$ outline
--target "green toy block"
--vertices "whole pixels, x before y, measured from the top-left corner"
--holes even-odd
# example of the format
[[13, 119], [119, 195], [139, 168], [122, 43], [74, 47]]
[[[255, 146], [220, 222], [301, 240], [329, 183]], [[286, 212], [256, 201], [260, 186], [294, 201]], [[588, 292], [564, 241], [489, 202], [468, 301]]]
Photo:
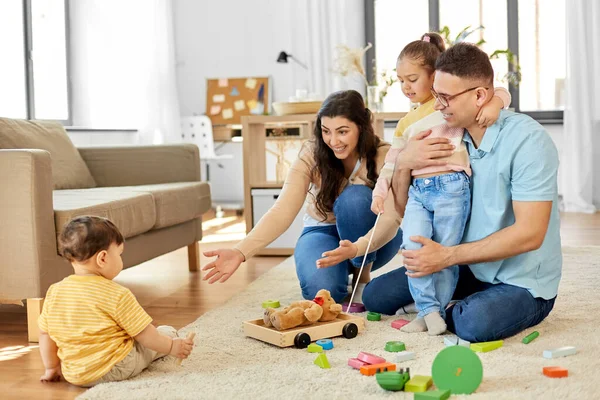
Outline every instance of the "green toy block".
[[472, 343], [470, 347], [472, 351], [479, 352], [488, 352], [499, 348], [503, 346], [503, 340], [497, 340], [499, 341], [484, 342], [476, 343]]
[[381, 314], [376, 312], [367, 312], [367, 320], [372, 321], [380, 321], [381, 319]]
[[323, 353], [323, 348], [319, 345], [315, 343], [312, 343], [308, 345], [307, 350], [310, 353]]
[[438, 390], [434, 391], [429, 391], [417, 393], [415, 393], [414, 398], [414, 400], [445, 400], [449, 398], [451, 394], [451, 390]]
[[432, 385], [432, 377], [428, 376], [415, 375], [407, 382], [404, 388], [404, 391], [409, 392], [426, 392], [428, 388]]
[[398, 352], [405, 351], [406, 349], [405, 345], [403, 342], [399, 341], [388, 341], [385, 346], [385, 350], [389, 352]]
[[402, 369], [399, 371], [389, 371], [377, 373], [375, 376], [378, 384], [384, 389], [390, 391], [401, 391], [404, 387], [406, 383], [410, 380], [410, 373], [408, 367], [406, 370]]
[[318, 355], [314, 362], [314, 364], [319, 366], [320, 368], [327, 369], [331, 368], [331, 367], [325, 353], [322, 353]]
[[539, 336], [539, 332], [537, 331], [535, 331], [533, 332], [522, 339], [522, 343], [527, 344], [528, 344]]

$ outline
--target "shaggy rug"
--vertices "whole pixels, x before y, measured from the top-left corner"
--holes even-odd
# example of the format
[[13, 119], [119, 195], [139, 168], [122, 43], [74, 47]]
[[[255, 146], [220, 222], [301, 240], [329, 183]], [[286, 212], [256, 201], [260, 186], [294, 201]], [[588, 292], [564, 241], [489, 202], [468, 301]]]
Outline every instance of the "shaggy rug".
[[[384, 317], [378, 322], [367, 321], [367, 330], [351, 340], [341, 337], [333, 339], [335, 348], [326, 352], [332, 369], [322, 369], [313, 364], [316, 354], [293, 348], [282, 349], [244, 336], [241, 321], [259, 318], [262, 314], [261, 301], [277, 298], [284, 305], [298, 299], [300, 295], [292, 257], [262, 276], [224, 305], [204, 315], [180, 331], [180, 337], [191, 331], [196, 332], [195, 348], [190, 358], [178, 367], [169, 359], [157, 361], [138, 377], [128, 381], [100, 385], [82, 394], [78, 399], [232, 399], [236, 398], [279, 399], [363, 399], [389, 397], [412, 399], [414, 394], [401, 392], [387, 392], [380, 388], [374, 377], [364, 376], [347, 365], [347, 360], [362, 351], [374, 353], [394, 362], [394, 355], [383, 350], [386, 341], [400, 340], [406, 343], [407, 349], [416, 353], [416, 359], [401, 363], [399, 367], [410, 367], [412, 374], [431, 375], [431, 365], [438, 352], [444, 348], [442, 337], [430, 337], [426, 333], [406, 334], [390, 327], [393, 316]], [[600, 247], [564, 247], [564, 270], [558, 298], [553, 311], [548, 318], [535, 328], [541, 335], [528, 346], [520, 342], [525, 333], [505, 340], [503, 348], [487, 353], [478, 353], [484, 368], [483, 382], [474, 394], [455, 396], [451, 399], [596, 399], [599, 391], [596, 380], [600, 363], [600, 337], [597, 330], [600, 324]], [[542, 357], [543, 350], [576, 345], [578, 354], [555, 360], [547, 360]], [[569, 368], [569, 378], [551, 379], [542, 374], [542, 367], [554, 365]], [[397, 265], [401, 260], [394, 260], [390, 265]]]

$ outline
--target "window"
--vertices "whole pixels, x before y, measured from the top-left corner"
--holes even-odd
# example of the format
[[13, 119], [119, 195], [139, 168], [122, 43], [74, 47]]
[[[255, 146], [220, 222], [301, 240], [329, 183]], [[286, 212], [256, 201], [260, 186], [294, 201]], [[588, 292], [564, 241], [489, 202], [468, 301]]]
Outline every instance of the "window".
[[0, 50], [4, 54], [0, 75], [0, 84], [3, 89], [0, 93], [0, 117], [59, 120], [65, 123], [70, 122], [67, 47], [67, 0], [1, 0], [0, 6]]
[[[566, 47], [565, 0], [500, 0], [496, 1], [464, 0], [458, 6], [455, 0], [433, 0], [408, 3], [395, 0], [367, 0], [366, 11], [367, 40], [373, 44], [376, 69], [378, 74], [395, 69], [396, 57], [405, 45], [427, 31], [439, 31], [441, 27], [449, 26], [451, 39], [468, 26], [475, 30], [465, 41], [476, 43], [483, 37], [486, 41], [481, 48], [490, 54], [495, 50], [509, 48], [518, 58], [522, 79], [518, 86], [509, 85], [513, 98], [511, 106], [545, 123], [562, 123], [564, 104], [564, 85], [566, 73]], [[383, 105], [385, 111], [408, 111], [408, 104], [396, 82], [389, 90]], [[492, 61], [498, 85], [509, 87], [504, 75], [512, 68], [504, 57]], [[373, 74], [373, 66], [367, 63], [367, 73]], [[374, 12], [369, 12], [369, 7], [373, 8]], [[480, 25], [486, 28], [477, 30]]]

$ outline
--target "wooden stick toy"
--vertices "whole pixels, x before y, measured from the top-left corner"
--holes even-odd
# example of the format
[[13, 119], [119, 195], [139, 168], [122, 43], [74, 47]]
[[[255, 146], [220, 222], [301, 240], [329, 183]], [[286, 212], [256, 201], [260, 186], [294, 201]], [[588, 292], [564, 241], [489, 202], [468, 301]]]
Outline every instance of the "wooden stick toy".
[[346, 313], [348, 313], [350, 309], [350, 305], [351, 305], [357, 288], [358, 286], [367, 257], [372, 241], [376, 228], [378, 222], [381, 215], [381, 211], [377, 216], [369, 241], [367, 246], [366, 251], [363, 257], [363, 261], [361, 267], [359, 271], [359, 279], [356, 279], [356, 283], [353, 289], [353, 291], [349, 303], [348, 301], [348, 306], [346, 310]]
[[[186, 339], [191, 339], [193, 342], [194, 336], [195, 338], [195, 333], [193, 332], [189, 332], [186, 337]], [[179, 358], [178, 358], [176, 362], [178, 366], [182, 364], [183, 359]]]

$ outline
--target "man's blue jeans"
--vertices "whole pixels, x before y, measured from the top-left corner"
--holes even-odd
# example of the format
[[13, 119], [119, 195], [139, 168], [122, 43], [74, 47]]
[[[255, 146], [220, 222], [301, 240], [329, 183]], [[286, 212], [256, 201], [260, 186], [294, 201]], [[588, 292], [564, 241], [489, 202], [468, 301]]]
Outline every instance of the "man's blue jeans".
[[[421, 248], [421, 244], [410, 240], [410, 236], [422, 236], [430, 239], [444, 246], [453, 246], [459, 244], [462, 238], [469, 213], [471, 196], [469, 178], [465, 172], [454, 172], [427, 178], [416, 178], [410, 187], [408, 200], [402, 225], [403, 237], [402, 249], [413, 250]], [[445, 318], [445, 309], [452, 298], [458, 278], [458, 266], [454, 265], [446, 268], [434, 274], [421, 277], [408, 279], [410, 291], [415, 302], [419, 318], [433, 312], [439, 312], [441, 316]]]
[[[537, 325], [547, 317], [553, 308], [556, 298], [548, 300], [533, 297], [527, 289], [505, 284], [493, 284], [482, 282], [476, 279], [468, 266], [460, 265], [459, 270], [459, 279], [453, 298], [459, 301], [447, 310], [446, 319], [448, 330], [457, 334], [460, 338], [472, 342], [481, 342], [499, 340], [512, 336], [530, 327]], [[408, 279], [405, 274], [406, 269], [402, 267], [372, 280], [365, 288], [363, 295], [363, 303], [368, 310], [392, 315], [400, 308], [413, 302], [408, 285]]]
[[[321, 258], [324, 252], [336, 249], [339, 245], [340, 240], [349, 240], [353, 242], [367, 233], [374, 225], [377, 216], [370, 210], [372, 195], [372, 190], [364, 185], [351, 185], [346, 187], [336, 200], [333, 209], [336, 219], [336, 225], [305, 227], [296, 245], [294, 254], [297, 274], [301, 286], [302, 294], [305, 299], [313, 299], [320, 288], [329, 290], [336, 302], [341, 302], [347, 296], [348, 276], [356, 268], [360, 268], [364, 257], [358, 257], [327, 268], [317, 269], [316, 261]], [[373, 262], [372, 271], [384, 266], [398, 253], [402, 240], [402, 233], [399, 228], [397, 235], [389, 242], [378, 250], [368, 254], [366, 264]]]

